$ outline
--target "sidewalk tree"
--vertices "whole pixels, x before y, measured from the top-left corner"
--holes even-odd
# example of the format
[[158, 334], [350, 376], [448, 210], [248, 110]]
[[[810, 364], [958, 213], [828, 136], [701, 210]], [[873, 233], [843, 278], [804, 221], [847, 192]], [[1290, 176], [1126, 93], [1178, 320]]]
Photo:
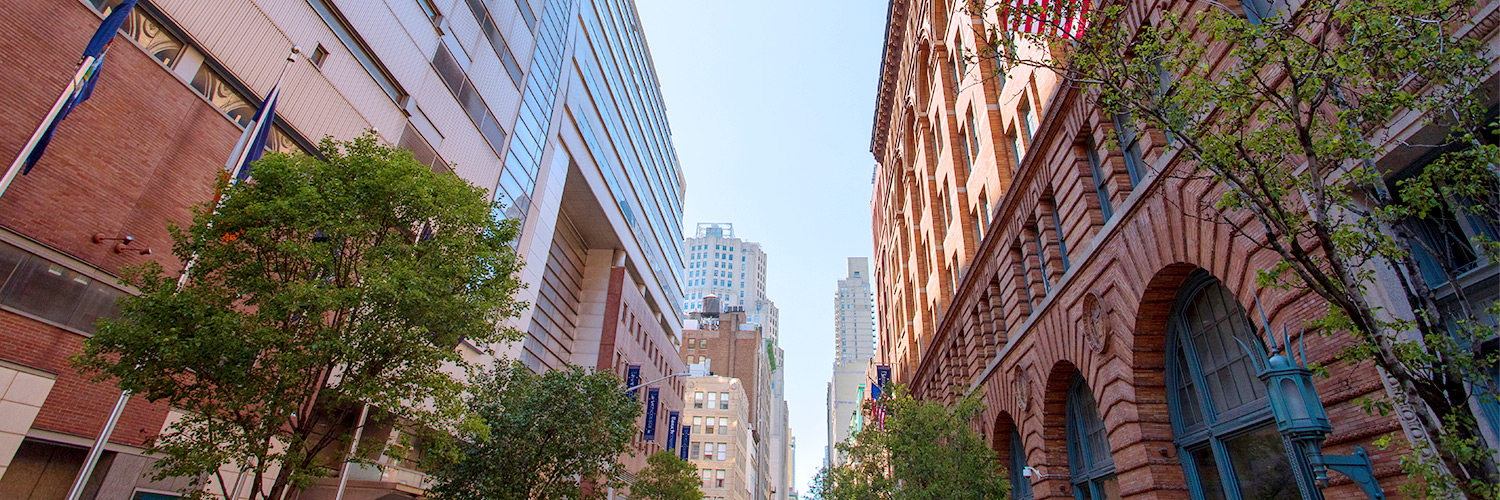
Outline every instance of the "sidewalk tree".
[[813, 482], [813, 494], [825, 500], [1002, 500], [1008, 497], [1010, 488], [1007, 476], [997, 471], [999, 462], [995, 453], [970, 425], [985, 409], [977, 396], [968, 396], [950, 407], [934, 401], [915, 400], [903, 387], [897, 386], [875, 403], [884, 407], [884, 422], [868, 422], [847, 441], [835, 445], [844, 459], [841, 465], [823, 469]]
[[433, 468], [432, 475], [436, 483], [429, 493], [442, 500], [536, 500], [558, 498], [582, 499], [603, 497], [604, 487], [612, 485], [620, 468], [617, 458], [630, 451], [630, 440], [638, 431], [636, 422], [642, 411], [640, 402], [626, 394], [621, 379], [611, 372], [593, 371], [580, 367], [558, 368], [539, 375], [517, 361], [478, 374], [464, 402], [482, 424], [458, 434], [456, 454]]
[[[1306, 325], [1310, 331], [1351, 337], [1340, 359], [1372, 362], [1393, 380], [1393, 399], [1363, 401], [1371, 412], [1411, 407], [1426, 440], [1404, 462], [1430, 495], [1493, 498], [1497, 495], [1496, 443], [1486, 443], [1475, 401], [1496, 403], [1496, 366], [1494, 318], [1500, 310], [1494, 299], [1471, 296], [1461, 285], [1441, 299], [1434, 291], [1469, 269], [1500, 264], [1500, 176], [1490, 55], [1467, 30], [1477, 12], [1472, 0], [1304, 0], [1291, 12], [1252, 12], [1261, 2], [1194, 2], [1187, 11], [1138, 9], [1138, 3], [1065, 0], [1048, 3], [970, 0], [968, 10], [988, 23], [981, 37], [991, 42], [972, 58], [996, 58], [1002, 69], [1022, 65], [1051, 70], [1117, 122], [1117, 131], [1152, 135], [1153, 143], [1186, 165], [1164, 173], [1191, 182], [1212, 182], [1220, 195], [1201, 207], [1252, 247], [1274, 250], [1280, 261], [1257, 276], [1260, 286], [1314, 294], [1328, 303], [1327, 316]], [[1415, 175], [1384, 170], [1376, 163], [1394, 138], [1436, 157]], [[1380, 270], [1392, 270], [1394, 311], [1370, 302]], [[1384, 135], [1387, 126], [1410, 118], [1438, 133], [1400, 138]], [[1015, 28], [1026, 20], [1045, 27], [1028, 31]]]
[[519, 338], [517, 331], [497, 325], [496, 318], [514, 316], [523, 304], [513, 301], [520, 261], [508, 243], [518, 235], [515, 222], [497, 219], [484, 190], [449, 174], [434, 173], [406, 151], [381, 144], [372, 132], [347, 142], [322, 141], [321, 156], [270, 154], [255, 164], [252, 179], [236, 184], [219, 182], [220, 206], [199, 205], [190, 224], [171, 227], [174, 256], [191, 267], [184, 282], [155, 262], [128, 271], [124, 279], [141, 293], [121, 300], [119, 318], [104, 321], [75, 360], [80, 367], [137, 395], [179, 409], [183, 415], [152, 442], [158, 477], [192, 477], [189, 496], [202, 496], [210, 479], [222, 497], [243, 473], [251, 499], [277, 499], [288, 489], [299, 490], [336, 471], [361, 406], [367, 404], [415, 426], [438, 429], [455, 427], [469, 414], [460, 402], [462, 372], [469, 368], [456, 349], [460, 341], [479, 346]]
[[674, 451], [664, 450], [651, 455], [647, 459], [647, 467], [635, 475], [637, 479], [630, 485], [630, 498], [644, 500], [698, 500], [702, 498], [700, 487], [702, 483], [697, 469], [691, 462], [681, 459]]

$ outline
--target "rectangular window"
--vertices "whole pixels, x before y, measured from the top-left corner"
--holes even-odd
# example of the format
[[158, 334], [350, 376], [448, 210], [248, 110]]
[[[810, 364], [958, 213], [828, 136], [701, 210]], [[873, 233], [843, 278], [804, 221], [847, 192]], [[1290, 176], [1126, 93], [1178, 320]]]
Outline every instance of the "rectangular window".
[[720, 392], [720, 410], [729, 410], [729, 392]]
[[1142, 175], [1143, 160], [1137, 132], [1132, 123], [1132, 119], [1127, 113], [1117, 113], [1112, 118], [1114, 129], [1119, 139], [1128, 176], [1132, 187], [1134, 187], [1140, 182]]
[[727, 443], [718, 443], [717, 448], [716, 461], [725, 461], [727, 452]]
[[[725, 487], [725, 482], [726, 470], [715, 470], [715, 488], [721, 488]], [[722, 447], [721, 449], [721, 455], [722, 453]]]
[[693, 432], [697, 434], [701, 434], [703, 430], [703, 417], [699, 416], [694, 416], [692, 422]]
[[502, 63], [513, 83], [519, 88], [524, 84], [524, 74], [500, 31], [482, 0], [467, 0], [468, 5], [486, 38], [489, 42], [494, 52]]
[[1021, 165], [1023, 158], [1021, 144], [1015, 132], [1008, 133], [1008, 137], [1011, 147], [1011, 151], [1013, 159], [1013, 168], [1018, 169]]
[[713, 417], [707, 417], [705, 425], [705, 434], [711, 435], [713, 434], [717, 434], [716, 429], [716, 419]]
[[1088, 162], [1101, 212], [1103, 219], [1108, 220], [1112, 215], [1112, 207], [1107, 181], [1099, 161], [1096, 151], [1097, 147], [1090, 137], [1084, 144], [1086, 157]]
[[700, 443], [691, 443], [690, 448], [690, 452], [689, 456], [695, 458], [699, 456], [702, 444]]
[[704, 393], [700, 391], [694, 393], [694, 409], [702, 409], [704, 400]]
[[723, 435], [727, 435], [729, 426], [728, 419], [727, 417], [719, 417], [718, 420], [719, 430], [719, 434]]
[[714, 452], [715, 448], [714, 443], [703, 443], [703, 460], [709, 461], [714, 460]]
[[1054, 233], [1057, 239], [1057, 244], [1063, 271], [1067, 271], [1070, 266], [1066, 244], [1063, 230], [1061, 225], [1057, 207], [1056, 208], [1055, 202], [1051, 208], [1051, 217], [1053, 225]]
[[0, 293], [0, 304], [64, 327], [86, 333], [96, 332], [95, 322], [102, 318], [112, 318], [118, 314], [116, 300], [126, 295], [123, 291], [8, 244], [0, 243], [0, 280], [4, 280]]

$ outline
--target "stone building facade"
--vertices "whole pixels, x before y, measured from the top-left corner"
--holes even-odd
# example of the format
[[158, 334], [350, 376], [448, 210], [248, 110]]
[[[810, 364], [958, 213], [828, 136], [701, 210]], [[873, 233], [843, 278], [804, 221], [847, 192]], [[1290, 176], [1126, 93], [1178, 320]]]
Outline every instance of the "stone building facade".
[[[1115, 122], [1078, 88], [1032, 69], [987, 67], [995, 61], [981, 57], [977, 68], [941, 71], [955, 53], [979, 54], [972, 40], [995, 20], [968, 16], [956, 2], [893, 0], [890, 11], [872, 145], [878, 164], [873, 206], [882, 358], [919, 397], [951, 402], [968, 393], [982, 396], [987, 412], [977, 426], [990, 440], [1012, 475], [1016, 498], [1144, 499], [1265, 498], [1365, 498], [1359, 488], [1337, 473], [1322, 491], [1298, 491], [1298, 458], [1286, 453], [1269, 412], [1264, 388], [1238, 339], [1252, 346], [1262, 331], [1255, 303], [1263, 305], [1271, 329], [1297, 332], [1303, 323], [1321, 316], [1326, 306], [1317, 297], [1256, 287], [1256, 272], [1277, 262], [1278, 255], [1236, 238], [1211, 208], [1223, 188], [1205, 179], [1169, 175], [1185, 167], [1159, 131], [1145, 130], [1125, 144]], [[1359, 446], [1371, 454], [1376, 476], [1389, 495], [1406, 480], [1398, 461], [1409, 449], [1404, 438], [1385, 450], [1370, 444], [1384, 435], [1415, 437], [1421, 432], [1399, 413], [1386, 417], [1365, 413], [1356, 400], [1386, 395], [1386, 382], [1371, 365], [1335, 362], [1343, 341], [1339, 336], [1306, 335], [1307, 361], [1330, 365], [1330, 375], [1315, 382], [1334, 426], [1326, 452], [1344, 455]], [[1377, 163], [1390, 174], [1421, 166], [1420, 157], [1399, 141], [1433, 133], [1418, 117], [1402, 117], [1383, 131], [1393, 149]], [[964, 163], [949, 160], [967, 136], [930, 132], [968, 127], [968, 112], [988, 108], [976, 121], [982, 158], [965, 177]], [[1496, 48], [1496, 2], [1482, 2], [1466, 35]], [[1476, 263], [1462, 275], [1473, 296], [1494, 298], [1496, 266]], [[1165, 9], [1207, 8], [1207, 3], [1128, 1], [1132, 22], [1148, 20]], [[1391, 283], [1383, 281], [1369, 299], [1399, 313], [1405, 308]], [[977, 82], [949, 97], [953, 82]], [[970, 214], [985, 200], [991, 213]]]
[[751, 410], [741, 379], [717, 375], [688, 377], [684, 391], [685, 408], [681, 425], [693, 427], [687, 457], [698, 468], [701, 481], [700, 487], [706, 500], [753, 500], [755, 491], [754, 484], [757, 473], [755, 466], [756, 447], [750, 428]]

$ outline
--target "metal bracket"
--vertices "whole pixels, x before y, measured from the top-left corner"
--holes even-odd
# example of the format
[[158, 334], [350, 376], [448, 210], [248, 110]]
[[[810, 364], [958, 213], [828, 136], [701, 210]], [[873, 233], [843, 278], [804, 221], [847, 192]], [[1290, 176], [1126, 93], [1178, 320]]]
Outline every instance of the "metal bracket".
[[1379, 485], [1374, 476], [1372, 463], [1367, 453], [1361, 448], [1357, 447], [1352, 455], [1324, 455], [1323, 460], [1328, 468], [1340, 472], [1351, 479], [1360, 486], [1371, 500], [1385, 500], [1383, 488]]

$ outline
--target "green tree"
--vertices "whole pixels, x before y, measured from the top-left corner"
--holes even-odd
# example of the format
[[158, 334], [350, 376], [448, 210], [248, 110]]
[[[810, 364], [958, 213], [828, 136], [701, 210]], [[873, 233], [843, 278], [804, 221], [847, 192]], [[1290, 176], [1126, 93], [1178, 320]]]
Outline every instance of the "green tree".
[[679, 458], [675, 452], [664, 450], [647, 457], [648, 466], [637, 474], [637, 478], [630, 486], [630, 498], [644, 500], [698, 500], [702, 498], [700, 487], [702, 481], [699, 476], [697, 468], [690, 462]]
[[[1441, 302], [1433, 290], [1444, 283], [1456, 283], [1470, 251], [1481, 266], [1500, 264], [1500, 249], [1492, 232], [1471, 238], [1456, 230], [1460, 223], [1500, 228], [1500, 155], [1485, 86], [1492, 60], [1476, 39], [1464, 35], [1476, 7], [1471, 0], [1305, 0], [1292, 12], [1249, 12], [1252, 2], [1201, 2], [1185, 12], [1152, 10], [1149, 22], [1142, 22], [1136, 2], [1104, 2], [1085, 16], [1087, 29], [1018, 33], [1004, 25], [989, 27], [987, 53], [1006, 62], [1050, 69], [1131, 132], [1151, 133], [1183, 162], [1163, 173], [1189, 182], [1210, 181], [1221, 196], [1200, 207], [1254, 248], [1268, 248], [1280, 256], [1279, 262], [1259, 273], [1259, 285], [1315, 295], [1328, 303], [1327, 316], [1307, 326], [1323, 334], [1348, 335], [1343, 361], [1371, 361], [1394, 380], [1394, 399], [1363, 401], [1370, 412], [1410, 406], [1429, 442], [1419, 442], [1405, 465], [1436, 496], [1496, 497], [1495, 443], [1486, 443], [1471, 398], [1496, 400], [1495, 357], [1481, 349], [1497, 335], [1491, 316], [1500, 313], [1500, 303], [1471, 297], [1459, 286], [1453, 300]], [[1413, 115], [1437, 137], [1414, 136], [1406, 141], [1441, 156], [1418, 175], [1397, 181], [1375, 163], [1388, 149], [1377, 132]], [[1005, 10], [991, 2], [970, 2], [975, 14], [1009, 13], [1013, 19], [1065, 20], [1057, 12], [1082, 11], [1083, 1]], [[1384, 310], [1368, 300], [1383, 269], [1396, 278], [1395, 299], [1414, 315]], [[1434, 453], [1438, 461], [1422, 460], [1423, 452]]]
[[636, 421], [641, 412], [641, 403], [626, 394], [621, 380], [612, 373], [573, 367], [536, 374], [518, 361], [478, 375], [465, 402], [484, 424], [475, 429], [459, 433], [458, 451], [454, 459], [437, 465], [432, 472], [437, 484], [429, 491], [443, 500], [522, 500], [564, 498], [577, 499], [601, 497], [603, 486], [612, 485], [619, 470], [618, 457], [629, 451], [629, 443], [637, 431]]
[[884, 405], [884, 422], [871, 422], [845, 442], [835, 445], [844, 458], [842, 465], [823, 469], [814, 481], [812, 493], [825, 500], [906, 500], [949, 499], [1000, 500], [1008, 498], [1010, 488], [1007, 476], [997, 471], [998, 458], [970, 425], [985, 409], [977, 396], [966, 397], [950, 408], [937, 402], [916, 400], [903, 387], [897, 386], [874, 404]]
[[508, 243], [519, 231], [513, 222], [497, 220], [484, 190], [415, 162], [409, 152], [383, 145], [371, 133], [347, 142], [322, 141], [321, 156], [270, 154], [255, 164], [253, 179], [236, 184], [220, 181], [221, 204], [197, 206], [191, 225], [171, 228], [174, 256], [191, 267], [184, 280], [153, 262], [129, 271], [124, 279], [141, 293], [121, 300], [119, 319], [105, 320], [74, 361], [101, 380], [115, 379], [123, 389], [183, 411], [184, 416], [153, 441], [158, 477], [193, 477], [189, 492], [199, 497], [208, 478], [218, 479], [221, 495], [235, 479], [219, 472], [222, 464], [249, 474], [251, 498], [279, 498], [285, 489], [299, 490], [334, 472], [351, 433], [348, 424], [365, 403], [419, 427], [448, 428], [462, 421], [467, 413], [459, 401], [462, 371], [469, 367], [455, 348], [461, 341], [479, 345], [518, 338], [518, 332], [498, 325], [495, 318], [515, 315], [522, 305], [512, 300], [520, 261]]

